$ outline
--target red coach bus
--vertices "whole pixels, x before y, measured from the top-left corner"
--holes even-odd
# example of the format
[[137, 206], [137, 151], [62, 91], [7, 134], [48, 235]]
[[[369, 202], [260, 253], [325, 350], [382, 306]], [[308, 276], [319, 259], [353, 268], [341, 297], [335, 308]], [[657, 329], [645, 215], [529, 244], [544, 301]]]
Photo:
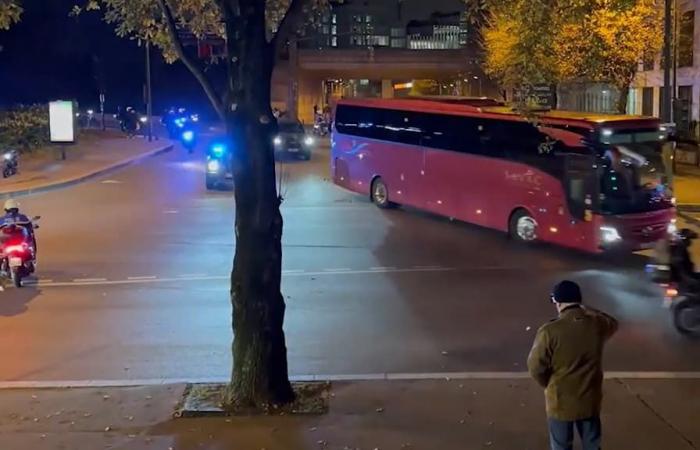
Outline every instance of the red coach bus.
[[657, 119], [631, 116], [596, 116], [584, 113], [546, 112], [539, 117], [536, 126], [504, 106], [476, 106], [460, 102], [441, 102], [436, 100], [386, 99], [339, 100], [336, 110], [332, 139], [331, 174], [336, 185], [369, 196], [379, 208], [406, 205], [509, 233], [513, 239], [521, 241], [543, 241], [591, 252], [619, 249], [635, 250], [650, 247], [666, 234], [675, 217], [674, 201], [666, 187], [662, 151], [666, 137]]

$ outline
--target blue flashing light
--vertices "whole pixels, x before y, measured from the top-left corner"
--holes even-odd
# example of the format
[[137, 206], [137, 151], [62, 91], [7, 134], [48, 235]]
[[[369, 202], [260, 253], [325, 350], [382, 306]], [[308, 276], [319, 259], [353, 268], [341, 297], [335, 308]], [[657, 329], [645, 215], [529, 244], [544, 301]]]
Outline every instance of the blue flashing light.
[[226, 152], [226, 146], [223, 144], [216, 144], [212, 146], [211, 151], [212, 155], [216, 157], [223, 157]]
[[182, 137], [184, 141], [188, 142], [192, 142], [194, 139], [194, 132], [190, 130], [183, 132]]

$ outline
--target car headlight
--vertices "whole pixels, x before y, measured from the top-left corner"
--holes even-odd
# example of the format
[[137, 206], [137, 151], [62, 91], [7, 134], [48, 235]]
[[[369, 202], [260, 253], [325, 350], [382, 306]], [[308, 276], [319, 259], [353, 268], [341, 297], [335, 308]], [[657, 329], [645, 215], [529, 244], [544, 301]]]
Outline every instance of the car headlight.
[[283, 141], [283, 140], [280, 136], [276, 136], [273, 140], [274, 145], [278, 145], [276, 146], [282, 145]]
[[605, 243], [611, 243], [616, 242], [622, 239], [617, 228], [610, 226], [601, 226], [600, 228], [601, 236], [601, 240]]
[[221, 165], [219, 161], [217, 160], [213, 160], [208, 162], [207, 167], [208, 172], [214, 173], [219, 172]]
[[304, 140], [305, 145], [310, 146], [314, 144], [314, 140], [313, 137], [309, 136], [307, 136]]
[[145, 123], [148, 121], [148, 117], [144, 116], [143, 116], [141, 117], [140, 118], [140, 122]]

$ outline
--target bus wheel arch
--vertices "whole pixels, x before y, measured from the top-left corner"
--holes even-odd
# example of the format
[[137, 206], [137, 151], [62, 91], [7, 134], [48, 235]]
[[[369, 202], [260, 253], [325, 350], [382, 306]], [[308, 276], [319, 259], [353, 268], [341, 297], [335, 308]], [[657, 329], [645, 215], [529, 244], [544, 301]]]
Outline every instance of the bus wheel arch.
[[382, 177], [376, 174], [372, 179], [370, 186], [370, 200], [377, 206], [382, 209], [389, 209], [397, 206], [396, 204], [390, 201], [389, 194], [389, 189]]
[[509, 217], [508, 226], [508, 236], [515, 241], [527, 243], [536, 241], [538, 238], [538, 230], [539, 226], [536, 220], [530, 212], [525, 207], [519, 207], [514, 209]]

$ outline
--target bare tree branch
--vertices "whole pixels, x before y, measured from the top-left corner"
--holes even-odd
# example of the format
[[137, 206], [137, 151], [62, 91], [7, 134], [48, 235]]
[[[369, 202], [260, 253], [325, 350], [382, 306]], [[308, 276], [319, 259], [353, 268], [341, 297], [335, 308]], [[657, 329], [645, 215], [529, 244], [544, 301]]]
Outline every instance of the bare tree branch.
[[217, 113], [223, 121], [225, 118], [225, 108], [222, 102], [214, 87], [201, 68], [196, 63], [186, 52], [177, 32], [176, 21], [168, 0], [158, 0], [165, 18], [165, 23], [176, 54], [202, 86]]

